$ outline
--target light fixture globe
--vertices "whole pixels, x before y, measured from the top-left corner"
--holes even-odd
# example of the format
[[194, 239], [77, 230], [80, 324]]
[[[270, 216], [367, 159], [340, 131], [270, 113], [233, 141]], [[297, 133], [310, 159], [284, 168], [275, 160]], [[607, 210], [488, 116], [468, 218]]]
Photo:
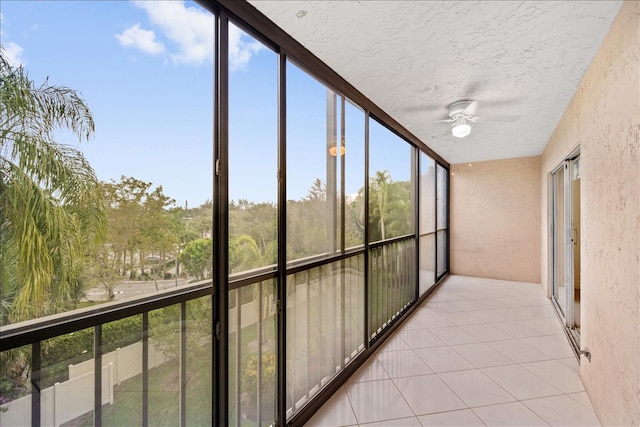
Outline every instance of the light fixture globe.
[[[334, 145], [330, 147], [329, 152], [331, 156], [337, 156], [338, 152], [337, 147]], [[340, 148], [340, 155], [344, 155], [346, 151], [346, 149], [344, 145], [341, 145]]]
[[469, 135], [471, 131], [471, 127], [466, 121], [465, 117], [457, 117], [455, 123], [452, 128], [452, 136], [459, 138], [463, 138]]
[[460, 138], [463, 138], [469, 135], [471, 131], [471, 129], [470, 125], [466, 124], [457, 124], [452, 127], [452, 132], [453, 136]]

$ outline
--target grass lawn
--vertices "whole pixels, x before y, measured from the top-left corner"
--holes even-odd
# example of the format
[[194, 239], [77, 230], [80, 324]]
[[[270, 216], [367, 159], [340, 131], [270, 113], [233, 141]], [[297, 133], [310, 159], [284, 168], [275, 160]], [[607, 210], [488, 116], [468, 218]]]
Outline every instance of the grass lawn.
[[[149, 371], [148, 384], [149, 426], [176, 426], [180, 424], [180, 388], [178, 359], [173, 359], [160, 366]], [[211, 426], [211, 364], [210, 355], [200, 351], [201, 355], [189, 357], [188, 363], [192, 367], [187, 371], [186, 400], [187, 425], [194, 426]], [[114, 387], [114, 404], [102, 406], [102, 425], [122, 427], [142, 425], [142, 375], [138, 375]], [[88, 413], [63, 425], [68, 427], [93, 426], [93, 413]]]

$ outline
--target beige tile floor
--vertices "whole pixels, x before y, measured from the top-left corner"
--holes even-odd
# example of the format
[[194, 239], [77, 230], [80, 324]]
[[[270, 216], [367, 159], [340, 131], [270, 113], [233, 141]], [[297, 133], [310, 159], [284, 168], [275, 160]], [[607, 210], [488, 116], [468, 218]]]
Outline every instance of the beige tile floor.
[[331, 398], [308, 422], [308, 426], [588, 426], [600, 425], [578, 375], [578, 365], [557, 317], [539, 285], [459, 276], [451, 276], [353, 376]]

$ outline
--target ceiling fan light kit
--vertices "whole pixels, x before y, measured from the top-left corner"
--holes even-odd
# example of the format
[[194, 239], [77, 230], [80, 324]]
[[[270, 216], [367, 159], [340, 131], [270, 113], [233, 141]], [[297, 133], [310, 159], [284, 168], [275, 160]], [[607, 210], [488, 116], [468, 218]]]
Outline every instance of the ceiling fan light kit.
[[455, 102], [448, 107], [450, 119], [440, 120], [437, 122], [454, 123], [451, 128], [451, 132], [454, 137], [461, 138], [468, 136], [471, 132], [471, 125], [467, 122], [474, 122], [478, 119], [474, 115], [476, 109], [477, 101], [464, 100]]
[[466, 123], [466, 119], [463, 117], [457, 117], [456, 122], [452, 127], [451, 131], [453, 136], [459, 138], [463, 138], [469, 135], [471, 131], [471, 126]]
[[[475, 123], [481, 118], [475, 115], [478, 104], [478, 101], [462, 100], [449, 104], [448, 111], [449, 118], [447, 119], [435, 121], [441, 123], [452, 123], [451, 132], [454, 137], [461, 138], [468, 136], [471, 132], [471, 127], [470, 123]], [[488, 116], [490, 121], [514, 121], [518, 120], [520, 116]], [[487, 116], [482, 116], [485, 117], [482, 121], [486, 121]]]

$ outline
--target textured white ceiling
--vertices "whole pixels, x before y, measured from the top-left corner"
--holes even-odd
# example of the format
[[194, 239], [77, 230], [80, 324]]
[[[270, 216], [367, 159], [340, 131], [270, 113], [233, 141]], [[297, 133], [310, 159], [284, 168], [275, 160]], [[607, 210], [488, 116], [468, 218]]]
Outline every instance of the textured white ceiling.
[[[258, 9], [449, 162], [456, 163], [540, 155], [620, 8], [622, 1], [338, 1], [280, 1], [248, 0]], [[450, 124], [433, 122], [447, 117], [447, 105], [461, 99], [477, 100], [479, 121], [473, 125], [471, 135], [463, 139], [454, 138], [448, 131]], [[520, 115], [516, 122], [482, 122], [482, 115]]]

